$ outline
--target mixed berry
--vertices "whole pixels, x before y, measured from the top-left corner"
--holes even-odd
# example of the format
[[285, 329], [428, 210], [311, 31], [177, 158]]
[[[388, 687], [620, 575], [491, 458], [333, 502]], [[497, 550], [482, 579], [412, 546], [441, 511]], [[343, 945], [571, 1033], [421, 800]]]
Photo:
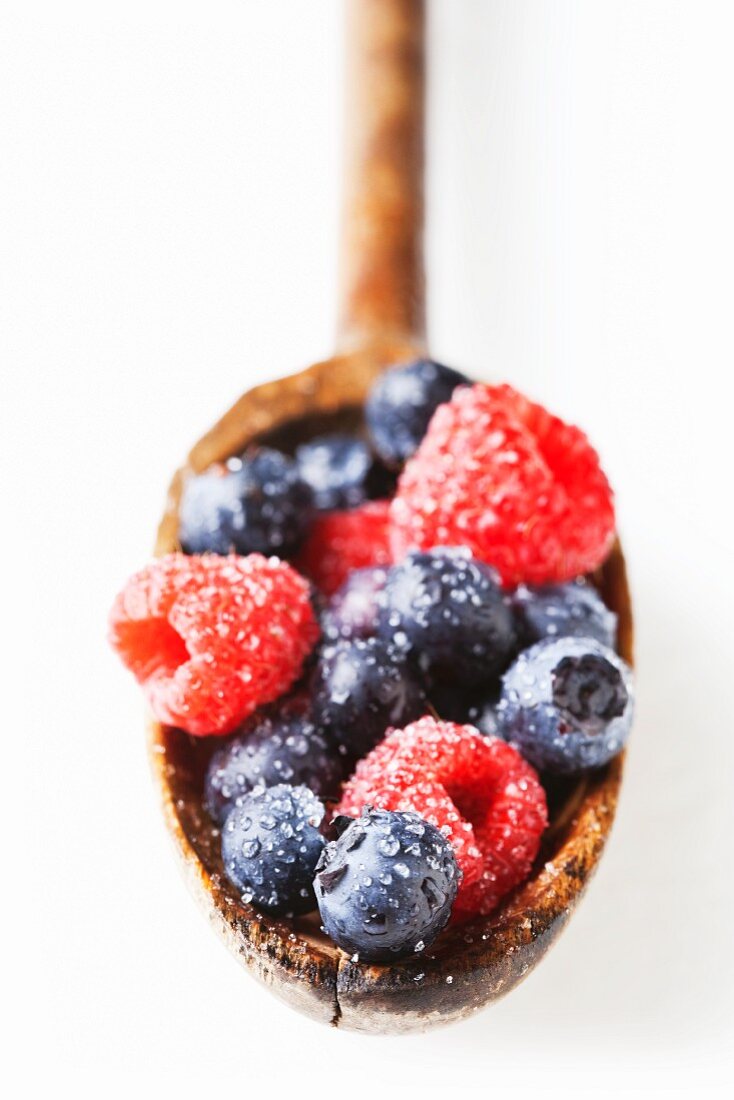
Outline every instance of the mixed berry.
[[501, 699], [497, 709], [497, 717], [504, 736], [516, 744], [525, 757], [537, 768], [548, 772], [570, 774], [604, 765], [621, 750], [630, 732], [633, 710], [633, 691], [629, 667], [612, 651], [593, 639], [569, 637], [540, 642], [521, 654], [503, 677]]
[[330, 741], [314, 721], [307, 698], [295, 696], [286, 701], [259, 711], [243, 723], [238, 732], [212, 755], [207, 772], [204, 791], [204, 803], [211, 817], [222, 824], [237, 800], [258, 786], [270, 787], [283, 783], [308, 786], [318, 797], [333, 801], [339, 792], [343, 775], [342, 764]]
[[312, 523], [309, 534], [296, 561], [297, 568], [315, 583], [320, 592], [329, 596], [338, 591], [348, 580], [353, 571], [374, 567], [390, 566], [392, 559], [389, 543], [389, 524], [390, 504], [388, 500], [377, 500], [365, 503], [351, 510], [338, 510], [320, 513]]
[[560, 583], [596, 569], [606, 557], [614, 539], [614, 513], [611, 490], [594, 451], [584, 433], [529, 401], [509, 386], [476, 385], [457, 388], [449, 402], [439, 406], [415, 455], [405, 464], [391, 508], [390, 531], [392, 553], [398, 561], [408, 550], [460, 544], [497, 570], [505, 585]]
[[365, 404], [365, 419], [374, 451], [388, 467], [399, 468], [416, 452], [425, 435], [432, 417], [438, 407], [449, 400], [457, 386], [469, 383], [469, 379], [453, 369], [428, 359], [421, 359], [386, 370], [373, 386]]
[[489, 683], [506, 665], [516, 650], [516, 633], [510, 604], [502, 592], [497, 575], [491, 567], [473, 558], [468, 549], [452, 547], [410, 553], [390, 570], [378, 617], [378, 629], [381, 636], [404, 650], [429, 680], [464, 686]]
[[338, 813], [354, 816], [368, 806], [414, 812], [441, 830], [451, 842], [462, 877], [455, 908], [467, 914], [491, 912], [503, 895], [526, 878], [537, 853], [547, 821], [546, 795], [535, 771], [512, 745], [497, 737], [487, 738], [474, 728], [425, 716], [403, 729], [394, 729], [359, 763], [343, 790]]
[[295, 456], [301, 478], [311, 489], [314, 507], [322, 511], [330, 511], [353, 508], [369, 499], [381, 496], [387, 491], [391, 478], [373, 455], [366, 440], [346, 435], [331, 435], [319, 437], [298, 447]]
[[425, 713], [427, 709], [427, 701], [417, 670], [409, 663], [401, 652], [382, 639], [374, 638], [347, 640], [323, 647], [311, 681], [314, 714], [319, 725], [343, 754], [353, 762], [363, 756], [383, 738], [387, 729], [405, 724]]
[[331, 597], [322, 614], [321, 623], [323, 638], [333, 642], [342, 639], [368, 638], [376, 635], [378, 619], [388, 572], [386, 566], [373, 566], [352, 571], [342, 585]]
[[201, 800], [220, 834], [223, 870], [244, 902], [273, 915], [294, 917], [318, 909], [323, 931], [354, 960], [376, 965], [423, 953], [449, 922], [487, 915], [532, 872], [549, 818], [545, 789], [550, 777], [601, 768], [622, 750], [630, 731], [634, 704], [631, 671], [616, 651], [617, 620], [589, 579], [610, 552], [614, 536], [614, 498], [587, 436], [507, 386], [472, 384], [459, 372], [427, 359], [385, 370], [366, 400], [364, 434], [321, 436], [299, 446], [292, 456], [262, 445], [185, 481], [180, 506], [179, 553], [167, 554], [133, 576], [114, 602], [110, 623], [111, 643], [141, 684], [156, 719], [196, 737], [219, 735], [205, 777]]
[[315, 881], [316, 897], [323, 926], [334, 942], [356, 960], [371, 963], [388, 962], [409, 952], [419, 954], [429, 945], [448, 922], [461, 877], [453, 847], [442, 831], [413, 812], [393, 812], [366, 807], [357, 818], [341, 816], [333, 824], [339, 838], [326, 845], [319, 860]]
[[255, 552], [288, 557], [298, 548], [309, 525], [315, 496], [298, 463], [278, 451], [267, 448], [259, 448], [188, 480], [181, 495], [179, 540], [184, 551], [190, 554], [209, 552], [219, 554], [235, 553], [245, 555]]
[[222, 830], [222, 859], [227, 877], [242, 893], [243, 900], [273, 915], [296, 915], [314, 909], [313, 881], [324, 846], [324, 839], [319, 828], [326, 812], [323, 805], [308, 787], [279, 784], [271, 787], [259, 786], [238, 800], [226, 818]]

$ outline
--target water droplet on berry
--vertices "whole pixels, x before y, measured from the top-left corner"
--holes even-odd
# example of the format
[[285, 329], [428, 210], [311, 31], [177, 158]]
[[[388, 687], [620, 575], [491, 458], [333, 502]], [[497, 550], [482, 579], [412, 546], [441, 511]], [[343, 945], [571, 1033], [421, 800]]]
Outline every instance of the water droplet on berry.
[[391, 857], [397, 854], [400, 849], [400, 844], [397, 838], [390, 835], [380, 839], [377, 844], [378, 849], [384, 856]]

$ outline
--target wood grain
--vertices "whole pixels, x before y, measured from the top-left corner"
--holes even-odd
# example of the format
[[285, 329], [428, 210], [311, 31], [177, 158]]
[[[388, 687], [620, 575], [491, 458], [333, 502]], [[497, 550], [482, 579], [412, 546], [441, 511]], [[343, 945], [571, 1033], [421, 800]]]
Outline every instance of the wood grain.
[[341, 351], [362, 347], [376, 339], [425, 341], [425, 285], [423, 259], [424, 89], [424, 49], [425, 17], [423, 0], [348, 0], [347, 11], [345, 146], [345, 171], [340, 263], [342, 288], [337, 345]]

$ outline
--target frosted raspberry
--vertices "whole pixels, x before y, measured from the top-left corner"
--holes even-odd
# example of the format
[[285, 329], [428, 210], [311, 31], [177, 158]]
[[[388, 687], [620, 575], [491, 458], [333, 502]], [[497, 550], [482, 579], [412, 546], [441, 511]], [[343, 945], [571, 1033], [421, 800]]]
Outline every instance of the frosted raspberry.
[[358, 764], [352, 778], [345, 785], [338, 813], [356, 817], [366, 804], [389, 810], [413, 811], [441, 829], [452, 844], [463, 877], [455, 905], [456, 912], [486, 914], [492, 911], [504, 895], [528, 876], [547, 822], [546, 796], [536, 773], [512, 746], [495, 737], [485, 738], [473, 727], [424, 717], [401, 730], [394, 730]]
[[427, 549], [441, 545], [465, 545], [481, 560], [497, 568], [505, 584], [561, 582], [598, 568], [608, 554], [614, 537], [614, 513], [611, 489], [588, 439], [580, 429], [567, 424], [505, 385], [494, 387], [480, 384], [457, 389], [449, 403], [439, 406], [416, 455], [406, 464], [391, 510], [391, 542], [396, 561], [410, 548]]
[[231, 731], [258, 707], [281, 696], [299, 675], [304, 660], [320, 633], [311, 605], [308, 584], [286, 563], [254, 553], [246, 557], [229, 556], [168, 554], [134, 575], [116, 598], [110, 616], [110, 642], [141, 684], [157, 720], [197, 735], [220, 734]]
[[330, 595], [338, 590], [353, 570], [389, 564], [391, 560], [388, 535], [389, 501], [378, 500], [347, 511], [334, 511], [323, 513], [314, 520], [309, 536], [298, 559], [298, 566], [324, 594]]

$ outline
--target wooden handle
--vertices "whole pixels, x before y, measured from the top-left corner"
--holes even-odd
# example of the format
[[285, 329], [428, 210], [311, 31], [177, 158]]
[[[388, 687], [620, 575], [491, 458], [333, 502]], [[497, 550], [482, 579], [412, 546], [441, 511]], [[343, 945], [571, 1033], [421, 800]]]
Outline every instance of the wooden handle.
[[423, 261], [424, 79], [424, 0], [348, 0], [346, 66], [345, 187], [342, 220], [341, 259], [341, 298], [338, 331], [339, 349], [346, 350], [382, 340], [406, 340], [422, 346], [425, 339], [425, 281]]

